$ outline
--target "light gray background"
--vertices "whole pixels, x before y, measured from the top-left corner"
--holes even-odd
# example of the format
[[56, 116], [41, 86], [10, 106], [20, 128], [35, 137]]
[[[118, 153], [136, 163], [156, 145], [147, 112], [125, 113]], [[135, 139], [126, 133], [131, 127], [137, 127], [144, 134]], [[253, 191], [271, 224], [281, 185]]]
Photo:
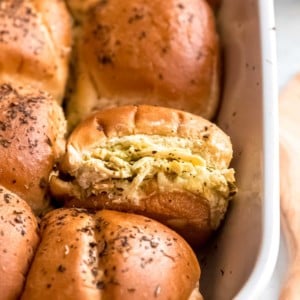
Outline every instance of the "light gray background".
[[283, 86], [294, 73], [300, 72], [300, 0], [275, 0], [275, 13], [276, 21], [277, 43], [278, 65], [278, 79], [279, 87]]

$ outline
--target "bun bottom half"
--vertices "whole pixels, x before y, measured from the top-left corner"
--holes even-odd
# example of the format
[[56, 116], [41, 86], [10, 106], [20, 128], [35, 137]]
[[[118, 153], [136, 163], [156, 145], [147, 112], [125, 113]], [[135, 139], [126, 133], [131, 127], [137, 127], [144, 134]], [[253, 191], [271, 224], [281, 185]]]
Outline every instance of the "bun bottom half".
[[[139, 203], [135, 203], [111, 198], [109, 193], [102, 193], [98, 195], [89, 197], [85, 199], [81, 199], [69, 197], [64, 202], [64, 207], [73, 207], [93, 209], [110, 209], [118, 211], [134, 213], [146, 216], [152, 218], [173, 229], [188, 241], [191, 245], [196, 247], [205, 243], [213, 231], [210, 218], [210, 207], [208, 201], [204, 198], [185, 192], [163, 192], [153, 194], [146, 198], [139, 199]], [[220, 216], [225, 214], [227, 206], [222, 206], [223, 210], [219, 212]], [[60, 194], [58, 198], [62, 198]]]

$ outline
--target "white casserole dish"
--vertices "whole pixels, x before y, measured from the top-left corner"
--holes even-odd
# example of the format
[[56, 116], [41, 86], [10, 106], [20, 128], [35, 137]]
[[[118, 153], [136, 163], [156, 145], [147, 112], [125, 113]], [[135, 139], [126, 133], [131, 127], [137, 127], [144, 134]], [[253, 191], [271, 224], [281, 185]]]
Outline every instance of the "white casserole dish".
[[224, 84], [222, 104], [218, 117], [217, 123], [231, 136], [235, 155], [233, 165], [236, 170], [237, 183], [239, 190], [236, 199], [232, 202], [225, 221], [221, 229], [206, 251], [199, 256], [202, 269], [201, 290], [205, 299], [256, 299], [267, 285], [274, 269], [278, 252], [280, 231], [279, 177], [278, 142], [277, 86], [276, 75], [275, 34], [273, 1], [269, 0], [223, 0], [218, 17], [224, 55]]

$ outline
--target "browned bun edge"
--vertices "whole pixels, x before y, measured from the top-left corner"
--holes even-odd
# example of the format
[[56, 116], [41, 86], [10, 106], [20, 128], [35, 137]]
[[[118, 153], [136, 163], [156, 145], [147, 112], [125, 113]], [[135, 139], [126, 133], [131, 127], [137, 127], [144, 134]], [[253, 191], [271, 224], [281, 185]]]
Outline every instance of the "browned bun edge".
[[26, 202], [8, 190], [1, 186], [0, 187], [0, 294], [0, 298], [4, 300], [9, 299], [19, 299], [22, 291], [29, 268], [39, 241], [37, 221], [32, 211]]
[[79, 207], [93, 209], [111, 209], [119, 211], [134, 213], [146, 216], [152, 218], [173, 229], [188, 241], [192, 246], [197, 247], [205, 243], [213, 231], [210, 224], [210, 210], [207, 200], [187, 193], [179, 192], [171, 192], [169, 193], [159, 193], [140, 200], [138, 205], [134, 205], [133, 203], [117, 201], [109, 198], [107, 194], [101, 194], [96, 196], [92, 196], [83, 200], [72, 198], [67, 199], [63, 204], [67, 207]]
[[148, 218], [137, 215], [106, 210], [96, 211], [89, 211], [82, 209], [69, 209], [63, 208], [52, 211], [43, 218], [41, 226], [42, 240], [29, 274], [22, 300], [49, 299], [96, 299], [117, 299], [132, 300], [155, 299], [159, 296], [163, 299], [171, 298], [175, 300], [186, 299], [195, 294], [200, 297], [199, 290], [195, 292], [198, 287], [200, 268], [195, 255], [191, 248], [178, 234], [157, 222]]

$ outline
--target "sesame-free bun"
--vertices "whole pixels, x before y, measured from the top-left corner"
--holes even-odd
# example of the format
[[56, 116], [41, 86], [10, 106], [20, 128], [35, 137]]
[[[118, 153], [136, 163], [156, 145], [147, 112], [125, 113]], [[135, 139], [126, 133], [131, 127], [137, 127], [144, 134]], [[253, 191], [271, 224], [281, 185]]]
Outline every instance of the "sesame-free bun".
[[228, 169], [232, 156], [232, 147], [229, 137], [214, 124], [196, 115], [173, 109], [160, 107], [142, 105], [140, 106], [124, 106], [100, 111], [94, 114], [77, 126], [68, 139], [66, 153], [63, 157], [59, 176], [52, 176], [50, 182], [50, 188], [53, 195], [58, 199], [62, 199], [66, 206], [70, 206], [94, 208], [105, 208], [138, 213], [154, 218], [176, 230], [190, 242], [195, 244], [204, 242], [213, 230], [217, 228], [223, 218], [227, 208], [228, 202], [235, 192], [233, 169]]
[[23, 0], [19, 1], [9, 0], [1, 0], [0, 7], [0, 83], [8, 83], [22, 85], [31, 85], [35, 88], [50, 92], [56, 100], [61, 103], [64, 93], [67, 78], [72, 36], [71, 27], [71, 19], [63, 0]]
[[198, 114], [206, 118], [212, 118], [216, 110], [219, 96], [219, 44], [215, 26], [214, 16], [211, 9], [205, 0], [182, 1], [178, 0], [163, 1], [159, 0], [132, 0], [126, 1], [111, 0], [107, 1], [98, 1], [98, 5], [92, 5], [90, 0], [86, 5], [75, 5], [77, 1], [70, 1], [80, 12], [80, 8], [85, 12], [75, 48], [76, 76], [73, 93], [67, 107], [67, 118], [71, 126], [86, 117], [91, 111], [119, 105], [140, 104], [158, 105], [180, 109]]
[[19, 299], [21, 292], [22, 292], [26, 277], [28, 271], [39, 241], [38, 230], [38, 225], [34, 215], [27, 203], [23, 200], [3, 187], [0, 186], [0, 279], [0, 296], [1, 300], [10, 300]]
[[43, 219], [41, 225], [41, 242], [30, 270], [21, 300], [50, 299], [78, 300], [87, 299], [145, 300], [152, 299], [202, 299], [198, 289], [198, 285], [200, 274], [200, 268], [195, 255], [190, 247], [181, 237], [171, 230], [155, 221], [141, 216], [105, 210], [95, 212], [91, 212], [81, 209], [57, 209], [47, 214]]
[[27, 202], [36, 213], [43, 211], [48, 205], [46, 194], [50, 172], [52, 171], [53, 166], [61, 156], [65, 149], [65, 141], [66, 123], [62, 109], [50, 95], [28, 87], [13, 87], [8, 84], [2, 84], [0, 90], [0, 184], [18, 195]]

